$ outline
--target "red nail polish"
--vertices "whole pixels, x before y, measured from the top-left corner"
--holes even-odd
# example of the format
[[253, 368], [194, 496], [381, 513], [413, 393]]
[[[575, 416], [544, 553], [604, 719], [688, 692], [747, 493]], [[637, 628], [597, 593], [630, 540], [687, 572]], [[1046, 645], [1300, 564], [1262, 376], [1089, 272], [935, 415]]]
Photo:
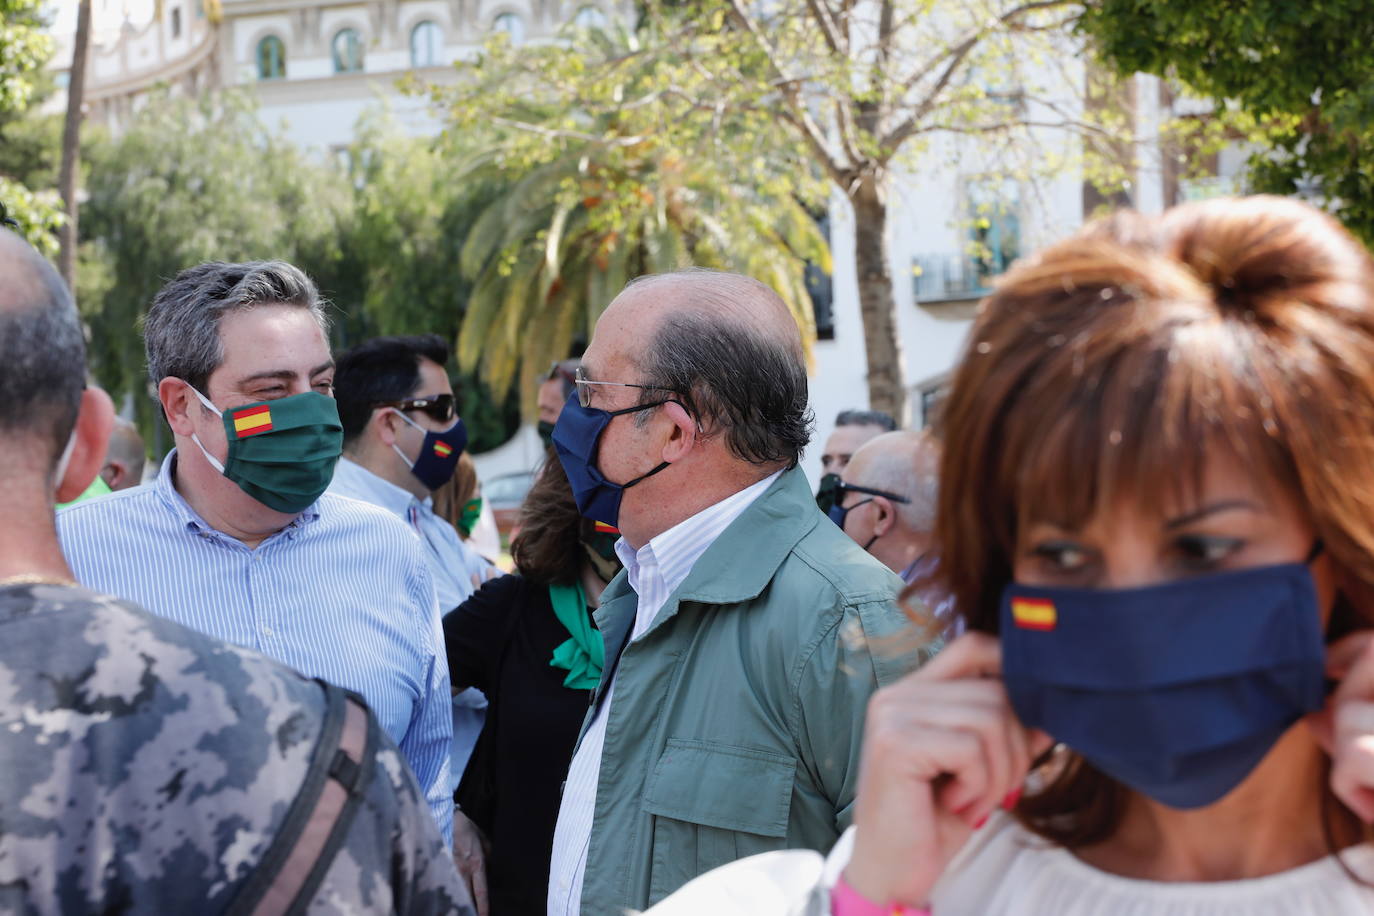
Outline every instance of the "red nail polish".
[[1011, 811], [1019, 801], [1023, 793], [1022, 788], [1017, 788], [1008, 794], [1004, 799], [1001, 806], [1004, 810]]
[[973, 825], [973, 829], [976, 830], [981, 829], [987, 822], [989, 818], [989, 815], [985, 814]]

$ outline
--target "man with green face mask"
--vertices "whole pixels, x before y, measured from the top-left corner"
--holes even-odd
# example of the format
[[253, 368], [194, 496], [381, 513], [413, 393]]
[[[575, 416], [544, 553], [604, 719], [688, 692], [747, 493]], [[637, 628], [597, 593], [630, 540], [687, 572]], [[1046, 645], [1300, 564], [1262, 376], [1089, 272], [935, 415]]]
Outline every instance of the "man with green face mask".
[[326, 493], [342, 448], [342, 428], [333, 396], [334, 365], [326, 336], [327, 322], [315, 286], [301, 271], [283, 262], [207, 263], [184, 271], [160, 291], [149, 310], [144, 329], [150, 377], [175, 440], [155, 483], [64, 509], [57, 524], [67, 560], [82, 584], [127, 599], [195, 629], [274, 657], [307, 674], [361, 692], [412, 767], [446, 841], [451, 833], [449, 679], [432, 579], [417, 537], [396, 516], [363, 503]]

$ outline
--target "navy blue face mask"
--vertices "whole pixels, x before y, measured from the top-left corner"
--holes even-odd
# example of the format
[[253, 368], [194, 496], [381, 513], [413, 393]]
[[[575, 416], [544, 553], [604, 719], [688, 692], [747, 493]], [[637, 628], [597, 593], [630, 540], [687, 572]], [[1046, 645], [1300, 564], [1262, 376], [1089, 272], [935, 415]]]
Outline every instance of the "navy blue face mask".
[[442, 431], [429, 430], [416, 423], [399, 410], [392, 409], [395, 414], [408, 424], [426, 434], [415, 462], [411, 462], [395, 442], [391, 447], [410, 467], [412, 473], [429, 491], [437, 490], [452, 478], [468, 439], [465, 423], [460, 416], [449, 428]]
[[575, 391], [561, 413], [553, 431], [553, 445], [570, 483], [579, 512], [585, 518], [619, 528], [620, 506], [624, 491], [667, 468], [670, 463], [665, 462], [624, 484], [618, 484], [607, 480], [595, 465], [599, 439], [613, 418], [669, 403], [667, 399], [614, 411], [582, 406]]
[[1325, 649], [1315, 585], [1306, 564], [1287, 564], [1205, 576], [1156, 586], [1118, 590], [1008, 586], [1001, 602], [1003, 677], [1012, 705], [1024, 725], [1046, 731], [1109, 776], [1167, 806], [1188, 809], [1213, 804], [1238, 786], [1284, 733], [1304, 715], [1322, 708], [1325, 696]]

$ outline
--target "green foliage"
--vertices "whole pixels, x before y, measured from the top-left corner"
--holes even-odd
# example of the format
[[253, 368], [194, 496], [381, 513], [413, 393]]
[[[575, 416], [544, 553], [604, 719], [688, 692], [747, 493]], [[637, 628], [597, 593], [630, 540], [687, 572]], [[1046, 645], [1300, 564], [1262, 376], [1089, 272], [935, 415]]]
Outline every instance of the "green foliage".
[[25, 186], [0, 175], [0, 201], [4, 204], [7, 216], [19, 224], [18, 232], [47, 257], [52, 258], [57, 254], [56, 231], [63, 219], [60, 200], [53, 191], [32, 192]]
[[28, 106], [33, 96], [35, 75], [51, 56], [54, 49], [53, 39], [47, 34], [42, 0], [0, 0], [0, 112], [21, 111]]
[[1081, 72], [1070, 27], [1082, 7], [1072, 0], [825, 0], [643, 0], [636, 30], [570, 32], [558, 43], [515, 49], [496, 37], [479, 59], [460, 65], [462, 84], [433, 94], [449, 108], [451, 133], [496, 132], [485, 166], [523, 177], [514, 195], [475, 233], [463, 267], [478, 279], [464, 337], [470, 361], [479, 342], [484, 373], [498, 386], [512, 378], [513, 365], [553, 351], [600, 311], [609, 282], [669, 263], [731, 264], [776, 283], [807, 328], [805, 299], [791, 273], [806, 250], [804, 206], [823, 206], [830, 190], [853, 204], [857, 234], [855, 256], [867, 354], [870, 404], [901, 416], [905, 400], [891, 271], [884, 242], [893, 173], [938, 147], [961, 173], [1024, 177], [1073, 164], [1044, 153], [1046, 135], [1062, 128], [1055, 146], [1082, 127]]
[[[306, 269], [335, 308], [335, 349], [342, 349], [374, 335], [434, 332], [454, 339], [468, 292], [455, 267], [469, 218], [431, 143], [398, 137], [380, 117], [366, 126], [350, 153], [350, 169], [308, 156], [260, 124], [252, 98], [234, 92], [196, 102], [165, 96], [152, 96], [118, 137], [92, 144], [87, 202], [82, 206], [77, 298], [92, 331], [92, 363], [97, 379], [117, 398], [130, 393], [147, 442], [165, 442], [152, 398], [147, 395], [140, 322], [157, 290], [180, 270], [206, 260], [284, 259]], [[476, 452], [507, 440], [519, 418], [513, 403], [492, 400], [474, 378], [456, 380]]]
[[1221, 111], [1236, 109], [1249, 116], [1264, 147], [1250, 161], [1249, 183], [1252, 189], [1290, 194], [1298, 189], [1318, 192], [1341, 219], [1369, 243], [1374, 243], [1374, 21], [1367, 3], [1356, 0], [1315, 0], [1298, 4], [1284, 0], [1247, 0], [1243, 3], [1198, 3], [1185, 0], [1096, 0], [1081, 23], [1107, 60], [1121, 71], [1172, 74], [1202, 96], [1213, 99]]
[[459, 338], [460, 364], [478, 368], [493, 391], [505, 392], [518, 380], [526, 409], [532, 408], [538, 371], [569, 354], [577, 340], [585, 341], [599, 315], [630, 278], [692, 265], [742, 271], [772, 284], [790, 305], [808, 340], [815, 334], [802, 272], [806, 259], [829, 267], [829, 252], [806, 207], [824, 196], [824, 186], [805, 157], [786, 151], [783, 132], [767, 112], [730, 110], [693, 101], [683, 62], [663, 53], [663, 39], [651, 29], [636, 33], [621, 29], [580, 33], [575, 42], [514, 49], [498, 35], [478, 60], [460, 67], [466, 80], [461, 88], [432, 90], [450, 114], [449, 137], [455, 137], [450, 181], [480, 189], [502, 189], [481, 207], [457, 262], [473, 287]]
[[[452, 171], [451, 154], [433, 140], [405, 136], [384, 111], [366, 116], [348, 153], [348, 177], [353, 189], [350, 218], [334, 273], [317, 278], [341, 313], [339, 344], [344, 347], [376, 335], [435, 333], [456, 342], [472, 286], [456, 268], [467, 233], [484, 203], [500, 195], [501, 186], [458, 181]], [[518, 405], [513, 397], [495, 398], [473, 372], [460, 372], [455, 380], [460, 412], [470, 432], [470, 448], [477, 453], [504, 443], [519, 424]]]
[[63, 221], [61, 201], [53, 192], [30, 190], [50, 186], [43, 156], [52, 151], [41, 132], [50, 129], [49, 119], [38, 119], [45, 125], [37, 131], [23, 117], [30, 105], [45, 91], [51, 88], [41, 69], [53, 52], [53, 41], [45, 31], [41, 0], [0, 0], [0, 199], [11, 217], [19, 223], [19, 232], [48, 257], [54, 257], [57, 250], [56, 231]]

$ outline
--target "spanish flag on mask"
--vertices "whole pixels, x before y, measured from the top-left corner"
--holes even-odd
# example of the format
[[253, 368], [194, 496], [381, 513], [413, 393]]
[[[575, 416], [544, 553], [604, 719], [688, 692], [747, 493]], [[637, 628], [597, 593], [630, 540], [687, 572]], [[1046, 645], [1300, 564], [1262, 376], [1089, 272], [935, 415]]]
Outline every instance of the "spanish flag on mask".
[[1019, 597], [1012, 600], [1011, 609], [1013, 620], [1018, 628], [1047, 631], [1054, 630], [1057, 623], [1057, 612], [1053, 602], [1047, 599], [1039, 599]]
[[261, 405], [237, 412], [233, 416], [233, 421], [236, 437], [240, 439], [271, 431], [273, 427], [273, 423], [269, 405]]

